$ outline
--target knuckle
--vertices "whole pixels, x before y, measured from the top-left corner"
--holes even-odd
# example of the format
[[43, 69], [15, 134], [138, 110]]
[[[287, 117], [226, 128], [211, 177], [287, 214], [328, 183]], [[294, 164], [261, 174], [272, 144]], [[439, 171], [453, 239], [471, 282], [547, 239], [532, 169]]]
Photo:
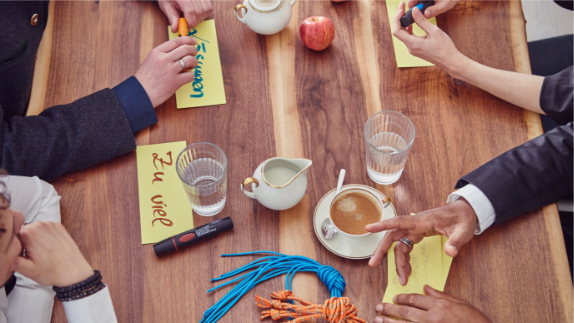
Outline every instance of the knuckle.
[[398, 313], [401, 318], [406, 318], [410, 315], [411, 311], [409, 307], [404, 306], [400, 306], [402, 307], [399, 307]]
[[406, 300], [407, 304], [414, 304], [418, 302], [420, 298], [419, 299], [419, 295], [413, 294], [409, 295], [408, 295]]
[[444, 300], [438, 300], [437, 303], [437, 307], [441, 308], [444, 312], [444, 310], [448, 310], [452, 308], [452, 303], [450, 301]]
[[183, 39], [186, 37], [177, 37], [173, 39], [173, 41], [176, 45], [178, 47], [182, 45], [185, 40]]

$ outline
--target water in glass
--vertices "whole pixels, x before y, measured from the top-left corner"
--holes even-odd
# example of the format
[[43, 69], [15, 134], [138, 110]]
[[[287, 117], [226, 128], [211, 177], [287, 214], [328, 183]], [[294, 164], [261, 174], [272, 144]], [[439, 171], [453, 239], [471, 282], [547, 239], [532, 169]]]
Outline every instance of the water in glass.
[[193, 161], [185, 167], [182, 176], [190, 185], [183, 185], [193, 209], [199, 215], [207, 216], [216, 214], [222, 210], [225, 205], [226, 199], [226, 177], [221, 181], [221, 177], [225, 171], [223, 166], [214, 159], [206, 158], [200, 158]]
[[408, 155], [409, 154], [400, 154], [407, 146], [407, 142], [399, 135], [393, 132], [383, 132], [375, 135], [370, 139], [370, 143], [377, 149], [367, 149], [367, 168], [369, 177], [377, 183], [385, 185], [394, 183], [399, 179], [403, 171]]

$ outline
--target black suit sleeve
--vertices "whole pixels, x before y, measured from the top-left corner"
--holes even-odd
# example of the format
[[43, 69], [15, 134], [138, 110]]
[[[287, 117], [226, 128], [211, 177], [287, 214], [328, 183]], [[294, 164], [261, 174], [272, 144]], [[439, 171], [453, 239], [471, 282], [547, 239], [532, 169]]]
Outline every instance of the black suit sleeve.
[[[105, 89], [85, 97], [70, 104], [50, 107], [37, 116], [21, 117], [17, 116], [9, 118], [0, 125], [1, 167], [14, 175], [37, 176], [46, 181], [52, 180], [66, 173], [75, 171], [89, 167], [133, 150], [136, 146], [129, 123], [121, 104], [111, 89]], [[5, 109], [0, 106], [0, 113]]]
[[493, 205], [496, 215], [495, 225], [527, 212], [572, 196], [573, 192], [573, 99], [572, 66], [564, 71], [552, 76], [546, 77], [542, 86], [540, 102], [542, 108], [553, 120], [562, 125], [499, 156], [461, 178], [454, 188], [459, 188], [471, 183], [481, 190], [487, 197]]

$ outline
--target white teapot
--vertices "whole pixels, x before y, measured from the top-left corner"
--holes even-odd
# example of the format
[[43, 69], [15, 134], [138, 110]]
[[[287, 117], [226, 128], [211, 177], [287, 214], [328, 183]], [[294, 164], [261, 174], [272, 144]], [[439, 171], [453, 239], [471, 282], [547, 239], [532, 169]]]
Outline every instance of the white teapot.
[[[289, 159], [276, 157], [267, 160], [258, 166], [252, 177], [245, 179], [241, 184], [241, 191], [247, 196], [258, 201], [266, 207], [273, 210], [285, 210], [294, 206], [299, 203], [305, 194], [307, 186], [307, 172], [313, 161], [306, 159]], [[244, 187], [252, 182], [252, 192], [245, 191]]]
[[[239, 21], [247, 25], [250, 29], [259, 34], [264, 35], [271, 35], [279, 32], [287, 26], [290, 20], [292, 13], [292, 6], [295, 4], [296, 0], [289, 1], [287, 0], [244, 0], [244, 4], [239, 4], [234, 8], [235, 15]], [[242, 14], [242, 19], [238, 14], [238, 10], [240, 10]]]

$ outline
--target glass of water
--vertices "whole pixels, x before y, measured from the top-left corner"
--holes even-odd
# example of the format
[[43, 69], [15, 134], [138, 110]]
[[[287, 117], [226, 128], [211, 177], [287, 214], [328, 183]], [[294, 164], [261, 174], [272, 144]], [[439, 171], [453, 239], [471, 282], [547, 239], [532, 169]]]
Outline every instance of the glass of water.
[[179, 155], [176, 162], [176, 166], [177, 172], [194, 212], [202, 216], [212, 216], [217, 214], [224, 208], [226, 200], [227, 172], [228, 165], [227, 158], [223, 151], [217, 146], [210, 143], [195, 143], [186, 147]]
[[409, 153], [415, 138], [415, 129], [411, 120], [403, 114], [395, 111], [387, 110], [375, 114], [368, 119], [364, 129], [366, 150], [366, 160], [369, 177], [378, 184], [387, 185], [394, 183], [399, 179], [402, 173]]

